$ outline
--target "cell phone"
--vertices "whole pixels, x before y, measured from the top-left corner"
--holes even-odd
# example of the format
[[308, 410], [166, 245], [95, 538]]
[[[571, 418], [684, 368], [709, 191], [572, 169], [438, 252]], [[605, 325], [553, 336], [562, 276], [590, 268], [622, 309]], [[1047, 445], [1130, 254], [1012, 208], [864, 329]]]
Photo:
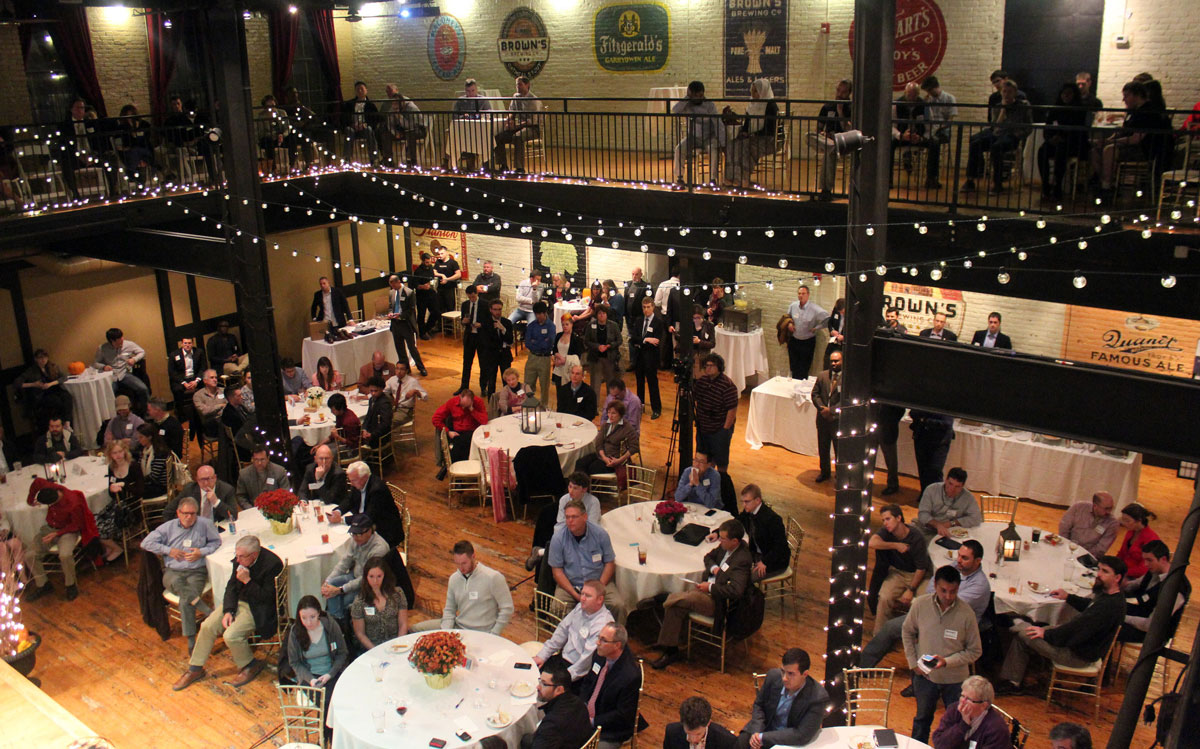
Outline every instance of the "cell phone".
[[429, 746], [435, 749], [443, 749], [446, 745], [447, 742], [443, 739], [437, 738], [432, 738], [429, 742]]
[[532, 668], [532, 664], [528, 663], [515, 663], [513, 668], [517, 669], [528, 670]]
[[456, 735], [461, 741], [466, 742], [471, 739], [471, 735], [467, 731], [463, 730], [464, 731], [459, 731]]
[[874, 729], [874, 741], [877, 748], [884, 749], [898, 747], [898, 743], [894, 731], [890, 729]]
[[716, 509], [709, 509], [705, 514], [706, 517], [715, 515], [717, 511]]

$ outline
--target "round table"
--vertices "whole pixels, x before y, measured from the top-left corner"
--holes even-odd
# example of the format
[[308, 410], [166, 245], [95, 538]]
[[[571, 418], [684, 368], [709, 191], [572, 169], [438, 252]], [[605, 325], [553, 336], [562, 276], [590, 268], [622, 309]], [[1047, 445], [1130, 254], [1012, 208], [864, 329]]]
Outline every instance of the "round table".
[[474, 431], [472, 438], [473, 458], [481, 448], [496, 447], [506, 449], [514, 459], [520, 448], [539, 445], [555, 445], [564, 475], [572, 472], [578, 460], [594, 451], [593, 444], [598, 432], [597, 427], [591, 422], [572, 415], [558, 412], [542, 412], [541, 416], [542, 428], [539, 434], [526, 434], [520, 430], [520, 414], [512, 414], [494, 419]]
[[[346, 524], [318, 524], [312, 516], [300, 521], [300, 529], [283, 536], [274, 534], [267, 519], [255, 508], [240, 511], [236, 524], [237, 536], [231, 536], [228, 532], [228, 523], [222, 524], [225, 529], [221, 534], [222, 545], [217, 551], [206, 557], [207, 570], [213, 586], [213, 601], [221, 601], [227, 584], [232, 575], [234, 550], [237, 537], [257, 534], [262, 546], [270, 550], [288, 564], [289, 580], [289, 611], [294, 613], [299, 600], [305, 595], [315, 595], [320, 600], [320, 586], [351, 542]], [[329, 533], [330, 544], [323, 547], [320, 537], [322, 533]]]
[[580, 299], [574, 301], [556, 302], [553, 309], [555, 326], [557, 332], [562, 332], [562, 318], [564, 314], [569, 313], [574, 317], [588, 308], [588, 304], [586, 300]]
[[[1093, 579], [1081, 577], [1088, 570], [1075, 559], [1085, 551], [1077, 547], [1073, 552], [1066, 540], [1056, 546], [1046, 542], [1047, 531], [1043, 531], [1041, 543], [1031, 544], [1028, 552], [1022, 549], [1020, 561], [996, 564], [996, 544], [999, 534], [1008, 524], [999, 522], [986, 522], [981, 525], [967, 530], [970, 537], [980, 542], [984, 548], [983, 569], [988, 574], [997, 613], [1017, 613], [1036, 621], [1055, 622], [1059, 617], [1064, 602], [1046, 595], [1049, 590], [1062, 588], [1071, 593], [1085, 594]], [[936, 545], [936, 538], [928, 547], [935, 568], [951, 562], [947, 549]], [[1018, 525], [1017, 530], [1023, 541], [1032, 541], [1032, 527]], [[1044, 587], [1044, 592], [1035, 592], [1030, 589], [1030, 581]]]
[[[661, 593], [683, 592], [695, 587], [683, 579], [702, 580], [705, 574], [703, 558], [716, 544], [703, 542], [695, 547], [675, 541], [672, 537], [657, 532], [654, 508], [657, 502], [642, 502], [618, 507], [601, 515], [601, 524], [613, 541], [616, 570], [614, 581], [627, 610], [634, 610], [638, 602]], [[679, 529], [690, 523], [706, 525], [715, 532], [719, 525], [733, 516], [720, 509], [710, 516], [705, 515], [709, 510], [701, 504], [685, 503], [689, 513], [679, 523]], [[647, 563], [643, 567], [638, 560], [638, 548], [647, 550]]]
[[[332, 749], [365, 749], [371, 747], [425, 747], [433, 737], [444, 739], [454, 749], [478, 746], [479, 740], [495, 734], [503, 739], [511, 749], [518, 747], [521, 735], [533, 732], [537, 725], [536, 686], [540, 673], [529, 657], [517, 644], [493, 634], [459, 629], [473, 668], [457, 668], [451, 675], [450, 687], [434, 691], [408, 661], [406, 653], [391, 653], [391, 646], [400, 642], [411, 646], [423, 633], [410, 634], [373, 648], [352, 662], [339, 678], [330, 701], [330, 725], [334, 728]], [[513, 720], [503, 728], [492, 728], [485, 720], [500, 708]], [[526, 698], [515, 698], [509, 691], [513, 684], [524, 682], [536, 690]], [[373, 713], [384, 711], [385, 731], [377, 733]], [[385, 662], [381, 683], [374, 680], [373, 667]], [[397, 700], [403, 700], [408, 709], [403, 719], [396, 713]], [[465, 729], [472, 739], [463, 743], [454, 734]], [[514, 663], [530, 664], [529, 670], [515, 669]]]
[[[317, 412], [306, 412], [304, 400], [286, 403], [287, 418], [298, 423], [289, 427], [290, 434], [294, 437], [299, 435], [307, 445], [314, 446], [326, 440], [335, 427], [334, 417], [327, 404], [332, 393], [327, 392], [322, 401], [322, 406]], [[368, 409], [368, 400], [359, 401], [357, 392], [342, 391], [342, 395], [346, 398], [347, 407], [361, 419], [365, 417]], [[304, 425], [299, 423], [307, 415], [310, 419], [310, 424]]]
[[759, 372], [764, 376], [770, 371], [765, 341], [761, 329], [747, 333], [743, 333], [727, 330], [722, 326], [716, 326], [715, 331], [715, 343], [713, 352], [722, 356], [725, 363], [725, 375], [731, 379], [737, 388], [739, 393], [745, 389], [747, 379]]
[[89, 368], [81, 375], [69, 377], [61, 384], [73, 398], [72, 427], [83, 448], [90, 449], [97, 447], [96, 436], [103, 422], [115, 415], [115, 395], [113, 389], [113, 371], [102, 372]]
[[[8, 473], [4, 484], [0, 484], [0, 512], [10, 523], [14, 532], [27, 546], [31, 545], [47, 514], [47, 506], [39, 504], [31, 506], [26, 502], [30, 485], [35, 478], [45, 476], [44, 467], [36, 463]], [[70, 489], [81, 491], [85, 495], [89, 507], [94, 514], [99, 513], [110, 501], [107, 477], [107, 465], [103, 458], [92, 456], [85, 456], [67, 461], [66, 477], [58, 482]]]
[[[822, 728], [816, 737], [810, 742], [804, 745], [805, 749], [855, 749], [864, 742], [868, 746], [873, 747], [873, 731], [885, 727], [881, 725], [858, 725], [856, 726], [839, 726]], [[899, 749], [930, 749], [930, 745], [896, 732], [897, 741]], [[777, 744], [777, 749], [791, 749], [791, 745]]]

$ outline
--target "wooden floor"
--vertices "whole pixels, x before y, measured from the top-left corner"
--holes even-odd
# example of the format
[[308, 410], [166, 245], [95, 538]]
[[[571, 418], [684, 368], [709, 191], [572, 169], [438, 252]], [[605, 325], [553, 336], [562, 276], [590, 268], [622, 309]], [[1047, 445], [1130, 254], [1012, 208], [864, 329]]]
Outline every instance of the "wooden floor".
[[[226, 651], [220, 648], [208, 662], [210, 677], [179, 694], [169, 688], [185, 666], [185, 642], [177, 633], [164, 643], [141, 622], [135, 592], [137, 571], [120, 565], [82, 574], [79, 599], [69, 604], [56, 595], [26, 606], [26, 624], [44, 637], [34, 674], [41, 678], [45, 692], [119, 747], [251, 747], [279, 724], [277, 700], [268, 673], [240, 691], [221, 683], [234, 672]], [[753, 698], [751, 673], [774, 667], [786, 646], [804, 646], [814, 657], [813, 676], [821, 677], [829, 554], [831, 488], [812, 483], [817, 474], [816, 460], [773, 447], [751, 452], [743, 439], [748, 399], [741, 399], [730, 470], [738, 487], [752, 480], [762, 485], [767, 501], [783, 514], [795, 516], [809, 532], [801, 564], [804, 574], [800, 617], [781, 616], [775, 606], [769, 607], [763, 629], [751, 640], [748, 658], [740, 645], [732, 649], [725, 675], [700, 663], [674, 665], [663, 673], [649, 669], [641, 709], [652, 726], [641, 735], [647, 748], [661, 745], [665, 724], [677, 718], [677, 704], [689, 694], [703, 694], [714, 706], [714, 719], [736, 731], [747, 721]], [[440, 612], [447, 576], [453, 569], [448, 549], [459, 537], [472, 540], [482, 561], [506, 574], [511, 585], [522, 579], [533, 527], [518, 522], [496, 525], [477, 506], [451, 511], [445, 503], [445, 484], [434, 481], [432, 407], [445, 401], [458, 383], [459, 342], [436, 339], [421, 346], [430, 375], [424, 382], [432, 397], [418, 419], [421, 456], [407, 455], [388, 479], [408, 489], [414, 517], [410, 561], [424, 618]], [[1160, 515], [1154, 526], [1173, 548], [1191, 496], [1191, 483], [1162, 468], [1144, 467], [1139, 494]], [[1044, 698], [1004, 698], [1000, 704], [1034, 730], [1030, 747], [1047, 747], [1046, 733], [1054, 723], [1068, 719], [1092, 725], [1090, 709], [1046, 707]], [[643, 422], [642, 449], [646, 465], [661, 466], [665, 462], [674, 386], [665, 372], [661, 376], [666, 412], [661, 420]], [[896, 681], [889, 724], [908, 734], [916, 702], [898, 695], [909, 679], [898, 651], [883, 662], [901, 669]], [[532, 617], [526, 607], [533, 593], [527, 582], [514, 591], [517, 613], [504, 635], [517, 642], [533, 639]], [[1091, 726], [1097, 746], [1103, 746], [1119, 705], [1125, 677], [1105, 690], [1100, 719]], [[1061, 509], [1023, 502], [1021, 521], [1054, 528]], [[631, 624], [635, 654], [654, 657], [648, 647], [656, 631], [634, 620]], [[1198, 622], [1194, 602], [1184, 617], [1175, 646], [1189, 651]], [[917, 496], [915, 479], [902, 476], [900, 501], [914, 506]], [[1152, 730], [1140, 726], [1134, 744], [1147, 747], [1153, 740]]]

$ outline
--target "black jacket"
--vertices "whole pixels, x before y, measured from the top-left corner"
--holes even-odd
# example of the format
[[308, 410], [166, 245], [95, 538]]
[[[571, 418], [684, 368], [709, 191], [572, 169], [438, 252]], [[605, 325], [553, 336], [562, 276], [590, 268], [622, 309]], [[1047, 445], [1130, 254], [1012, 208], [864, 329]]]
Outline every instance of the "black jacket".
[[[735, 749], [738, 744], [736, 736], [719, 723], [711, 722], [708, 727], [707, 736], [705, 743], [705, 749]], [[681, 722], [672, 722], [666, 728], [663, 744], [663, 749], [691, 749], [686, 737], [685, 730]]]
[[604, 344], [609, 347], [603, 352], [599, 351], [600, 341], [600, 329], [599, 322], [593, 319], [588, 324], [584, 334], [584, 341], [587, 351], [587, 360], [594, 363], [606, 358], [616, 364], [620, 359], [620, 352], [621, 336], [620, 329], [615, 321], [609, 317], [606, 323]]
[[737, 517], [747, 532], [751, 552], [755, 562], [763, 562], [769, 575], [781, 572], [786, 569], [790, 561], [790, 553], [783, 519], [770, 507], [764, 502], [755, 515], [742, 511]]
[[[601, 726], [601, 740], [622, 743], [633, 736], [637, 722], [637, 707], [639, 691], [641, 684], [641, 669], [629, 649], [625, 648], [610, 668], [596, 700], [594, 725]], [[590, 700], [600, 672], [607, 660], [597, 653], [593, 653], [590, 671], [580, 680], [579, 697], [586, 705]]]
[[646, 291], [650, 288], [646, 280], [636, 282], [630, 281], [626, 283], [624, 291], [624, 317], [631, 326], [635, 320], [643, 319], [642, 299], [646, 297]]
[[[214, 488], [215, 493], [219, 502], [213, 512], [213, 522], [223, 522], [231, 518], [236, 520], [239, 510], [238, 504], [235, 496], [235, 488], [227, 482], [218, 479]], [[195, 500], [199, 506], [201, 502], [201, 490], [197, 483], [193, 481], [185, 486], [175, 497], [170, 500], [164, 509], [163, 516], [164, 521], [175, 519], [179, 501], [186, 496]]]
[[[495, 356], [500, 356], [501, 352], [510, 351], [514, 341], [513, 323], [507, 318], [503, 316], [497, 321], [492, 319], [489, 311], [486, 317], [480, 316], [481, 324], [476, 341], [477, 351]], [[503, 333], [497, 330], [495, 326], [496, 321], [503, 326]]]
[[557, 395], [556, 408], [559, 412], [573, 415], [591, 421], [597, 416], [597, 397], [595, 392], [586, 382], [581, 383], [577, 393], [572, 392], [571, 385], [568, 381], [557, 387]]
[[[1002, 332], [998, 332], [996, 338], [996, 343], [994, 348], [1001, 349], [1012, 349], [1012, 345], [1010, 337]], [[987, 329], [975, 331], [971, 344], [978, 346], [982, 346], [986, 338]]]
[[[460, 307], [461, 316], [460, 320], [463, 330], [463, 340], [465, 345], [468, 341], [477, 340], [477, 336], [471, 325], [471, 301], [468, 299], [463, 301]], [[477, 299], [476, 317], [482, 326], [490, 316], [486, 301], [482, 299]]]
[[[366, 486], [366, 513], [374, 523], [376, 530], [392, 548], [402, 543], [404, 539], [403, 523], [400, 514], [384, 481], [376, 476], [371, 476]], [[338, 507], [344, 516], [355, 515], [360, 509], [360, 492], [347, 482], [344, 496]]]
[[768, 730], [779, 703], [783, 683], [781, 669], [771, 669], [758, 693], [753, 706], [752, 718], [742, 730], [742, 734], [762, 733], [762, 746], [767, 749], [778, 744], [803, 746], [813, 740], [820, 731], [830, 699], [824, 687], [810, 677], [806, 677], [805, 683], [795, 697], [789, 710], [786, 728], [776, 731]]
[[239, 602], [244, 600], [250, 605], [257, 634], [264, 637], [273, 636], [277, 627], [278, 615], [276, 604], [275, 579], [283, 569], [283, 564], [279, 557], [264, 546], [259, 552], [257, 559], [249, 568], [250, 582], [243, 584], [237, 578], [238, 565], [235, 563], [225, 590], [222, 607], [224, 612], [236, 616]]
[[370, 433], [371, 437], [370, 441], [373, 446], [378, 443], [380, 436], [391, 430], [394, 405], [390, 396], [386, 392], [382, 392], [370, 401], [367, 412], [361, 422], [361, 429]]
[[[644, 331], [646, 325], [644, 316], [638, 317], [636, 321], [631, 323], [629, 332], [631, 343], [657, 351], [668, 334], [668, 322], [661, 314], [656, 311], [651, 319], [648, 332]], [[647, 337], [658, 339], [659, 344], [644, 344], [643, 339]]]
[[156, 426], [168, 447], [176, 456], [182, 456], [183, 452], [183, 429], [178, 419], [173, 414], [168, 414], [161, 422], [155, 423], [151, 420], [147, 420], [152, 426]]
[[[366, 100], [364, 105], [363, 112], [364, 121], [367, 127], [372, 128], [376, 126], [380, 120], [378, 108], [373, 101]], [[342, 103], [341, 107], [343, 118], [343, 127], [349, 127], [353, 124], [355, 113], [356, 98], [352, 98]]]
[[[187, 356], [180, 347], [169, 353], [168, 362], [168, 374], [171, 389], [178, 399], [178, 393], [183, 392], [183, 384], [187, 378], [185, 360]], [[208, 368], [207, 359], [203, 350], [194, 346], [190, 355], [192, 359], [192, 379], [201, 380], [204, 372]]]
[[339, 504], [346, 496], [347, 478], [345, 472], [335, 463], [324, 477], [320, 486], [313, 486], [318, 482], [315, 477], [316, 463], [312, 463], [307, 467], [302, 480], [297, 488], [297, 495], [302, 500], [318, 500], [326, 504]]
[[[957, 335], [948, 329], [943, 328], [941, 340], [950, 341], [957, 341], [958, 339]], [[931, 338], [933, 330], [932, 327], [919, 331], [919, 337], [927, 338]]]
[[[350, 309], [347, 301], [341, 290], [337, 288], [331, 288], [331, 303], [333, 311], [335, 327], [344, 327], [352, 318]], [[314, 294], [310, 310], [310, 318], [314, 321], [325, 321], [325, 311], [322, 296], [322, 291], [318, 289]]]
[[568, 690], [543, 705], [544, 717], [532, 736], [532, 749], [577, 749], [586, 743], [594, 730], [590, 723], [586, 703]]

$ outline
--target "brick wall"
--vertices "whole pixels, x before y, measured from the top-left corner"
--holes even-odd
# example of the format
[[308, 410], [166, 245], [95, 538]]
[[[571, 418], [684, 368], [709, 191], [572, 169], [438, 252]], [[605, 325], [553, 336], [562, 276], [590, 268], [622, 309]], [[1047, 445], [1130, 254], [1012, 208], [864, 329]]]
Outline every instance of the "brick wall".
[[143, 115], [150, 113], [148, 45], [145, 18], [113, 8], [87, 8], [88, 24], [97, 74], [109, 116], [117, 116], [123, 105], [133, 103]]
[[256, 16], [244, 22], [246, 33], [246, 42], [249, 70], [252, 106], [257, 107], [262, 97], [272, 91], [272, 68], [270, 54], [270, 42], [268, 22], [265, 18]]
[[17, 27], [13, 25], [0, 26], [0, 58], [7, 61], [10, 68], [8, 75], [0, 76], [0, 125], [13, 125], [29, 123], [32, 119], [29, 96], [24, 74], [24, 61], [22, 57]]
[[[776, 323], [796, 298], [797, 289], [801, 281], [801, 275], [795, 271], [746, 264], [738, 266], [736, 279], [747, 298], [750, 308], [762, 309], [762, 330], [768, 355], [770, 376], [789, 373], [789, 367], [786, 347], [779, 344], [776, 337]], [[832, 309], [836, 299], [842, 295], [842, 285], [838, 280], [826, 277], [818, 284], [811, 274], [803, 274], [803, 282], [810, 287], [810, 299], [827, 311]], [[826, 332], [818, 332], [813, 374], [819, 370], [827, 338]], [[770, 289], [765, 285], [768, 281], [773, 285]]]
[[[1106, 3], [1101, 42], [1097, 93], [1108, 107], [1121, 107], [1121, 87], [1140, 72], [1149, 72], [1162, 83], [1168, 108], [1189, 109], [1200, 99], [1200, 77], [1196, 73], [1196, 6], [1193, 0], [1111, 0]], [[1128, 49], [1118, 49], [1113, 39], [1119, 34], [1123, 34], [1131, 40]]]
[[521, 280], [528, 277], [532, 256], [532, 244], [530, 240], [484, 234], [472, 233], [467, 236], [468, 267], [464, 269], [465, 282], [470, 283], [482, 270], [483, 261], [492, 261], [494, 268], [494, 272], [501, 276], [502, 283], [501, 294], [506, 314], [514, 308], [516, 287]]

